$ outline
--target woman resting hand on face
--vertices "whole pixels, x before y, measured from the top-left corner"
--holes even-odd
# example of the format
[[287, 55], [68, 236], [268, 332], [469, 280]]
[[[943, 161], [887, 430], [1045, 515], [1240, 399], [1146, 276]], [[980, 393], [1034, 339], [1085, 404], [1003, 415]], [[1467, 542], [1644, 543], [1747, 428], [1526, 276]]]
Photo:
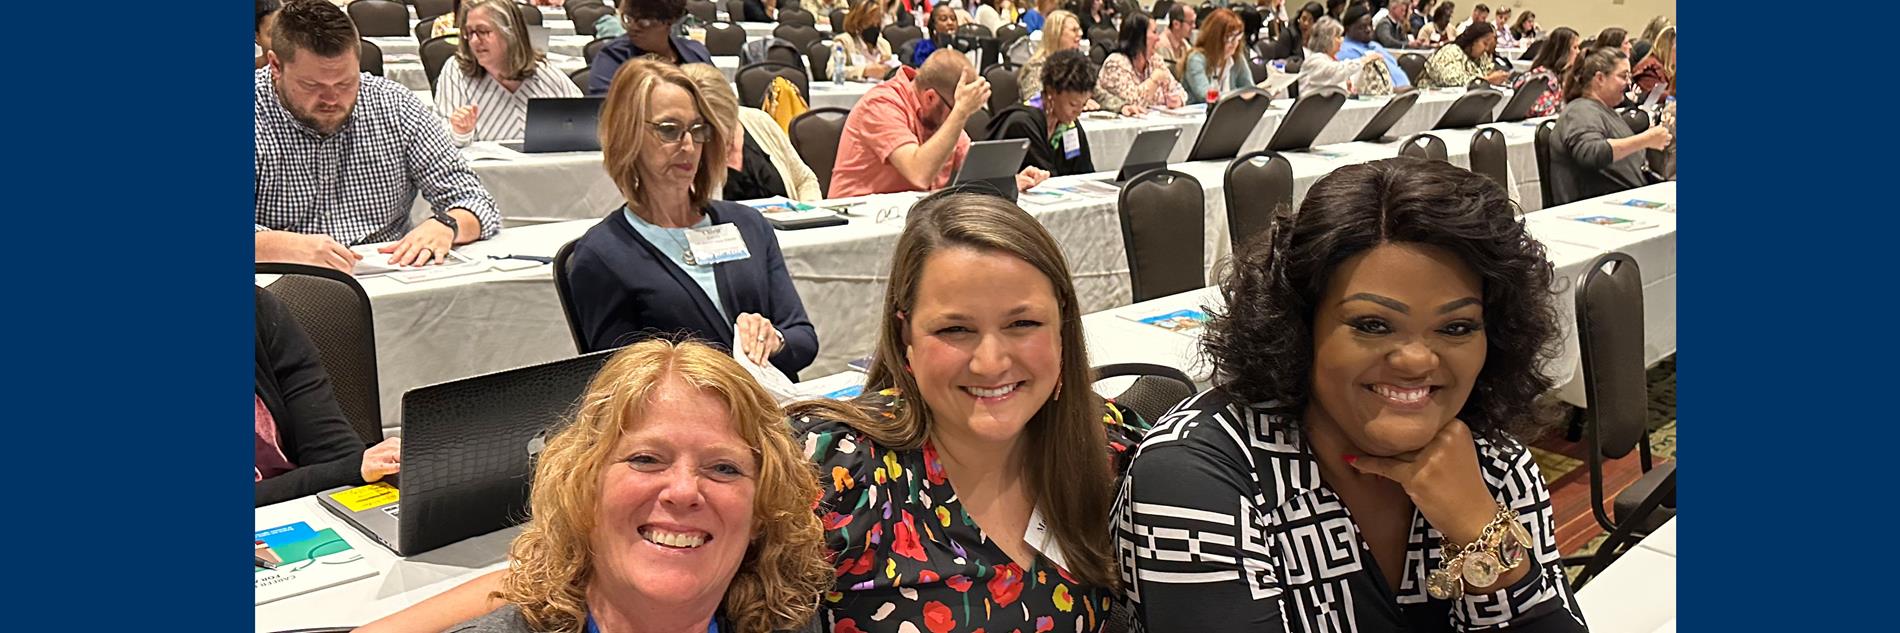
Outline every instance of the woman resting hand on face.
[[1222, 289], [1226, 308], [1214, 311], [1203, 342], [1219, 386], [1179, 405], [1141, 446], [1118, 500], [1124, 576], [1141, 620], [1151, 629], [1207, 631], [1585, 631], [1560, 563], [1546, 486], [1528, 450], [1509, 432], [1533, 421], [1533, 400], [1552, 386], [1537, 364], [1558, 333], [1550, 292], [1553, 272], [1542, 247], [1524, 232], [1502, 187], [1444, 162], [1397, 158], [1342, 168], [1314, 184], [1295, 217], [1276, 219], [1274, 237], [1244, 249]]

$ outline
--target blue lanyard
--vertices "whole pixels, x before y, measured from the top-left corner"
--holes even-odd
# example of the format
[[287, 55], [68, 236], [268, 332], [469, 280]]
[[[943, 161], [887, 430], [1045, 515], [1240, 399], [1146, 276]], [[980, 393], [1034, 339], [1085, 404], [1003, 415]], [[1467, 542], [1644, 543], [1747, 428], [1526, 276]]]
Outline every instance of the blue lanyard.
[[[585, 624], [585, 629], [586, 633], [601, 633], [590, 612], [587, 616]], [[719, 633], [716, 616], [709, 621], [707, 633]]]

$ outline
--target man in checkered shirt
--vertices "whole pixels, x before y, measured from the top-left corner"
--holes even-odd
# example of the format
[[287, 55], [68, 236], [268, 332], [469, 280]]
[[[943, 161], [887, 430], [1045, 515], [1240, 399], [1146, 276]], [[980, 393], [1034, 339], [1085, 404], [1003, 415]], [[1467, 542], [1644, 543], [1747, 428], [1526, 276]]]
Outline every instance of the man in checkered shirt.
[[[257, 260], [312, 264], [349, 272], [360, 257], [348, 248], [363, 243], [394, 242], [379, 249], [398, 265], [442, 263], [453, 246], [491, 237], [499, 231], [501, 219], [492, 199], [456, 149], [443, 123], [405, 86], [359, 72], [358, 34], [345, 13], [325, 0], [291, 0], [275, 20], [267, 67], [255, 73], [255, 248]], [[418, 190], [430, 202], [434, 215], [412, 228], [408, 214]]]

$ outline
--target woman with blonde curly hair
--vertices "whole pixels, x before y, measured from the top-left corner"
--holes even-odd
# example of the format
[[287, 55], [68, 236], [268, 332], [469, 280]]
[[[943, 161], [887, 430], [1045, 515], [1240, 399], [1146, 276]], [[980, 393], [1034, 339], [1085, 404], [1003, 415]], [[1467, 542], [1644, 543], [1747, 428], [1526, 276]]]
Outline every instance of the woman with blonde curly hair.
[[[573, 422], [552, 437], [538, 459], [531, 497], [532, 521], [512, 544], [508, 568], [436, 598], [456, 610], [481, 602], [475, 595], [486, 594], [493, 612], [449, 629], [458, 633], [684, 631], [759, 633], [796, 628], [810, 620], [834, 575], [825, 553], [821, 524], [810, 508], [820, 493], [812, 467], [799, 452], [773, 399], [728, 355], [700, 343], [650, 339], [618, 351], [592, 380]], [[391, 619], [375, 624], [388, 630], [420, 630], [432, 627]]]

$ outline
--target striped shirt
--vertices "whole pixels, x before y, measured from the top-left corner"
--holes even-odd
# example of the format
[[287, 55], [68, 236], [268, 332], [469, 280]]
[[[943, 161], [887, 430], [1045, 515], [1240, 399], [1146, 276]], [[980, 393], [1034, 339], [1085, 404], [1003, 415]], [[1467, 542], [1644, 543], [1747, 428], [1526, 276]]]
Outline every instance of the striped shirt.
[[337, 133], [326, 136], [296, 120], [279, 99], [268, 67], [254, 73], [254, 231], [278, 230], [325, 235], [348, 245], [398, 240], [410, 229], [410, 209], [419, 190], [438, 214], [456, 208], [466, 209], [479, 219], [482, 239], [493, 237], [501, 228], [501, 216], [492, 198], [454, 146], [445, 125], [408, 88], [380, 77], [363, 74], [354, 110]]
[[436, 113], [447, 119], [459, 106], [472, 105], [477, 106], [477, 120], [473, 133], [465, 136], [456, 133], [450, 125], [450, 134], [458, 146], [467, 146], [470, 142], [523, 138], [527, 101], [536, 98], [581, 97], [583, 93], [576, 84], [546, 61], [538, 62], [533, 73], [511, 93], [490, 73], [482, 72], [480, 78], [472, 78], [460, 71], [459, 62], [452, 61], [444, 68], [434, 95]]

